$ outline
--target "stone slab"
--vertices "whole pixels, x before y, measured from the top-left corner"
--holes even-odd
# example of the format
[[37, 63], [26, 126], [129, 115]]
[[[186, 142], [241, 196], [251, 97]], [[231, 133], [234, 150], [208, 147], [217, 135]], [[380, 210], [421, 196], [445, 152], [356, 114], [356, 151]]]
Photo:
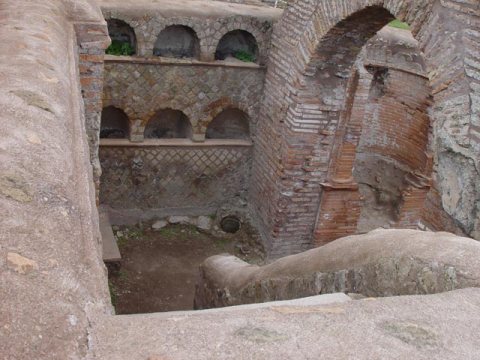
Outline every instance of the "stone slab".
[[102, 238], [103, 260], [105, 262], [113, 262], [121, 260], [121, 255], [115, 238], [113, 232], [109, 217], [107, 212], [100, 210], [99, 212], [100, 226], [100, 230]]
[[211, 311], [115, 316], [99, 320], [91, 345], [98, 358], [104, 360], [142, 360], [155, 357], [167, 360], [188, 359], [202, 360], [251, 359], [275, 360], [282, 359], [410, 359], [422, 360], [439, 359], [478, 359], [480, 355], [480, 316], [480, 289], [466, 289], [443, 294], [423, 296], [411, 296], [361, 300], [325, 305], [307, 305], [293, 302], [288, 305], [277, 306], [273, 303], [253, 306]]

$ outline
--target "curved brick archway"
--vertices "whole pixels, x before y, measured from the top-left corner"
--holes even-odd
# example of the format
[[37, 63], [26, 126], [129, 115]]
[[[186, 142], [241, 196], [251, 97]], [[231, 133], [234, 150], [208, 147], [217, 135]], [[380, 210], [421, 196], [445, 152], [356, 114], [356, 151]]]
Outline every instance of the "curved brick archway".
[[[480, 5], [472, 1], [459, 8], [454, 1], [422, 1], [320, 0], [316, 1], [298, 1], [289, 7], [274, 32], [264, 98], [257, 129], [257, 144], [252, 182], [251, 201], [252, 211], [257, 215], [272, 257], [298, 252], [313, 246], [312, 240], [319, 207], [326, 190], [355, 191], [349, 166], [339, 168], [347, 171], [335, 171], [338, 157], [347, 146], [339, 135], [348, 107], [347, 84], [355, 81], [351, 70], [359, 52], [367, 40], [394, 17], [409, 23], [426, 56], [428, 70], [435, 103], [432, 114], [435, 124], [434, 134], [436, 169], [436, 180], [443, 196], [443, 206], [466, 231], [474, 235], [477, 215], [475, 201], [480, 190], [476, 184], [478, 157], [474, 150], [479, 148], [479, 138], [476, 128], [479, 110], [471, 106], [472, 100], [480, 92], [475, 75], [475, 64], [469, 76], [468, 63], [478, 57], [479, 36], [473, 29], [480, 28], [477, 16]], [[340, 200], [345, 211], [343, 216], [347, 218], [358, 199], [346, 197]], [[340, 224], [337, 237], [352, 232], [352, 226], [343, 228]], [[457, 172], [462, 167], [465, 172], [453, 180], [448, 173]], [[331, 221], [331, 216], [321, 209], [320, 215]], [[460, 184], [468, 183], [465, 189], [459, 189]], [[454, 198], [448, 196], [452, 192], [458, 195]]]

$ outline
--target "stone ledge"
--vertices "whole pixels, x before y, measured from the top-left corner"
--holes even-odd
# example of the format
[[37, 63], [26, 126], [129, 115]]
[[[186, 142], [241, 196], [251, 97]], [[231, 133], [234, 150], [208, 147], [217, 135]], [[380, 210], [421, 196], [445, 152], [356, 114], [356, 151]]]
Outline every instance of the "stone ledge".
[[255, 63], [247, 63], [219, 60], [208, 62], [191, 59], [180, 59], [161, 57], [149, 57], [127, 56], [119, 56], [106, 54], [104, 58], [106, 63], [127, 63], [138, 64], [153, 65], [176, 66], [202, 66], [217, 67], [240, 68], [256, 69], [261, 70], [266, 70], [266, 67]]
[[275, 306], [274, 302], [244, 309], [235, 307], [211, 312], [207, 311], [113, 316], [97, 320], [91, 343], [98, 359], [107, 360], [186, 359], [207, 360], [222, 359], [359, 359], [402, 359], [411, 358], [425, 360], [434, 358], [449, 359], [465, 359], [474, 357], [480, 347], [480, 339], [477, 335], [480, 330], [480, 289], [467, 289], [437, 295], [398, 297], [352, 301], [327, 305], [289, 305]]
[[231, 146], [251, 147], [254, 144], [249, 140], [245, 140], [211, 139], [204, 142], [195, 142], [189, 139], [150, 139], [143, 142], [132, 142], [127, 139], [104, 139], [100, 140], [100, 147], [114, 147], [119, 146], [126, 147], [124, 146], [133, 147], [162, 147], [160, 146], [169, 147], [208, 147]]

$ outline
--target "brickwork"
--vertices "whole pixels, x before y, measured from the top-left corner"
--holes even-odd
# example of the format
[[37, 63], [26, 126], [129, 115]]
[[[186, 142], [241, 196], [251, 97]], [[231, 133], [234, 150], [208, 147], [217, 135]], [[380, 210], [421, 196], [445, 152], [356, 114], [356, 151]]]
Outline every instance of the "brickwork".
[[105, 66], [105, 73], [103, 103], [103, 107], [114, 106], [123, 110], [129, 118], [131, 126], [130, 139], [134, 141], [142, 141], [145, 127], [148, 122], [158, 110], [169, 108], [182, 111], [190, 120], [193, 130], [193, 140], [198, 141], [203, 141], [209, 123], [226, 108], [236, 108], [246, 113], [250, 119], [250, 132], [254, 134], [258, 111], [263, 89], [264, 70], [256, 65], [242, 66], [210, 66], [206, 64], [196, 64], [177, 62], [166, 64], [151, 62], [137, 62], [133, 60], [122, 61], [109, 57]]
[[[431, 137], [432, 123], [428, 114], [431, 103], [431, 92], [426, 75], [425, 64], [417, 43], [408, 32], [394, 29], [384, 29], [366, 46], [362, 77], [370, 81], [368, 87], [363, 86], [363, 91], [356, 94], [362, 98], [357, 99], [358, 107], [355, 116], [361, 115], [364, 119], [361, 123], [362, 135], [358, 144], [354, 170], [356, 181], [362, 184], [363, 208], [357, 229], [352, 223], [351, 231], [367, 231], [379, 226], [386, 227], [414, 228], [418, 226], [426, 197], [431, 185], [432, 168]], [[377, 216], [375, 209], [383, 211], [385, 216]], [[378, 219], [367, 220], [375, 215]]]
[[266, 63], [273, 24], [277, 18], [279, 13], [273, 11], [270, 17], [262, 18], [246, 15], [202, 16], [200, 12], [197, 14], [193, 13], [186, 16], [181, 16], [162, 13], [162, 9], [149, 9], [148, 16], [145, 16], [144, 12], [137, 12], [122, 9], [120, 6], [110, 6], [104, 5], [103, 12], [106, 19], [118, 19], [124, 21], [130, 25], [135, 32], [137, 41], [137, 55], [145, 57], [153, 56], [153, 49], [158, 36], [162, 30], [171, 25], [181, 25], [186, 26], [194, 30], [199, 40], [200, 50], [200, 60], [207, 61], [213, 61], [217, 46], [222, 37], [227, 33], [234, 30], [243, 30], [248, 32], [254, 36], [257, 42], [259, 50], [259, 62], [262, 64]]
[[246, 145], [200, 146], [177, 146], [159, 145], [158, 140], [156, 145], [142, 146], [115, 145], [102, 146], [100, 152], [101, 165], [103, 170], [100, 195], [101, 203], [120, 209], [183, 209], [186, 214], [192, 208], [201, 209], [207, 215], [225, 205], [240, 208], [245, 205], [251, 164], [251, 146]]
[[94, 176], [94, 181], [98, 192], [101, 170], [98, 158], [98, 153], [102, 105], [102, 101], [104, 65], [104, 52], [106, 48], [110, 43], [106, 23], [101, 24], [95, 23], [77, 23], [75, 26], [79, 56], [79, 64], [80, 81], [82, 89], [82, 95], [84, 102], [85, 118], [88, 141], [89, 141], [90, 155]]
[[[478, 69], [478, 15], [479, 2], [433, 1], [414, 2], [406, 1], [339, 1], [324, 0], [320, 1], [297, 1], [288, 8], [273, 32], [269, 66], [265, 83], [265, 95], [257, 130], [257, 146], [255, 151], [251, 197], [251, 209], [258, 217], [272, 257], [301, 251], [312, 246], [312, 221], [319, 207], [322, 194], [321, 183], [328, 181], [330, 159], [341, 136], [337, 136], [337, 131], [344, 131], [340, 121], [345, 121], [347, 83], [351, 76], [350, 69], [367, 40], [394, 17], [410, 23], [426, 59], [434, 99], [433, 115], [434, 119], [433, 146], [436, 174], [445, 209], [461, 223], [464, 228], [472, 230], [478, 215], [470, 199], [478, 199], [478, 189], [468, 192], [461, 189], [459, 199], [452, 199], [449, 194], [452, 187], [445, 175], [453, 170], [452, 165], [466, 157], [466, 170], [460, 177], [469, 180], [478, 175], [478, 142], [472, 135], [474, 123], [478, 117], [478, 108], [472, 105], [471, 98], [478, 96], [478, 77], [473, 69]], [[454, 152], [452, 162], [441, 158], [448, 152]], [[461, 214], [475, 214], [467, 218]], [[314, 164], [313, 170], [307, 164]]]

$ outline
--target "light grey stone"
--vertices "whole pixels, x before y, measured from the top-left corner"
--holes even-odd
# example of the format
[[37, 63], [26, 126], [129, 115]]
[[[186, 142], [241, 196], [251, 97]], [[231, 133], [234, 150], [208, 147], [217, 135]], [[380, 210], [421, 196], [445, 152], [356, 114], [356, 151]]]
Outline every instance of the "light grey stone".
[[168, 217], [168, 223], [173, 224], [190, 224], [191, 222], [190, 218], [186, 216], [172, 216]]
[[196, 225], [197, 227], [202, 230], [210, 230], [212, 226], [212, 219], [206, 216], [200, 216], [197, 218]]
[[168, 224], [169, 223], [165, 220], [158, 220], [160, 221], [156, 221], [152, 226], [152, 230], [157, 231], [167, 226]]

